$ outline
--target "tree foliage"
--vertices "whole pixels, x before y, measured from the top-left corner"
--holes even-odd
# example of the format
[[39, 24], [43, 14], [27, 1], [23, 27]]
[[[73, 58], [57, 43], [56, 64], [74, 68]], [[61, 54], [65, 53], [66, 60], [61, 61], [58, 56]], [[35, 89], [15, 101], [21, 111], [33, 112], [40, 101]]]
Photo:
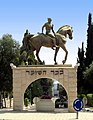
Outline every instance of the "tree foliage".
[[15, 41], [12, 37], [12, 35], [6, 34], [7, 35], [3, 35], [3, 36], [0, 40], [0, 91], [8, 91], [8, 92], [12, 91], [12, 71], [10, 65], [10, 63], [15, 63], [13, 64], [18, 65], [19, 61], [20, 50], [19, 47], [19, 43]]
[[52, 96], [50, 95], [52, 95], [52, 91], [53, 81], [51, 79], [47, 78], [42, 78], [41, 80], [40, 78], [40, 83], [43, 90], [43, 94], [48, 95]]
[[[21, 55], [20, 52], [20, 46], [18, 42], [11, 37], [13, 36], [9, 34], [5, 34], [5, 36], [4, 34], [0, 40], [0, 94], [1, 96], [1, 91], [5, 96], [5, 93], [9, 93], [11, 95], [13, 87], [13, 85], [12, 70], [10, 66], [10, 63], [12, 63], [17, 66], [22, 65], [26, 65], [26, 62], [28, 62], [27, 65], [33, 65], [38, 64], [37, 60], [35, 58], [34, 54], [28, 54], [25, 50]], [[25, 93], [25, 98], [28, 97], [29, 99], [32, 98], [31, 101], [31, 103], [34, 97], [38, 97], [42, 95], [43, 94], [44, 94], [46, 88], [46, 92], [47, 92], [51, 94], [52, 89], [51, 91], [52, 85], [50, 88], [50, 83], [52, 83], [47, 80], [48, 79], [44, 80], [44, 84], [48, 85], [46, 86], [48, 87], [42, 86], [40, 81], [42, 81], [42, 79], [38, 80], [32, 83], [27, 89]], [[27, 56], [27, 60], [26, 58]], [[49, 90], [48, 88], [49, 86]]]
[[83, 93], [84, 91], [84, 85], [83, 87], [84, 83], [84, 78], [83, 73], [85, 69], [85, 63], [84, 65], [85, 60], [84, 53], [84, 43], [82, 43], [82, 48], [80, 48], [82, 49], [78, 48], [78, 57], [77, 61], [79, 65], [77, 71], [77, 78], [78, 82], [77, 80], [78, 93]]
[[93, 82], [92, 77], [93, 79], [92, 66], [93, 64], [91, 64], [93, 60], [93, 29], [92, 16], [90, 12], [88, 18], [88, 23], [87, 38], [87, 46], [86, 51], [84, 51], [84, 47], [82, 46], [81, 50], [79, 47], [78, 52], [78, 58], [77, 63], [79, 63], [78, 70], [77, 70], [78, 86], [78, 93], [87, 93], [85, 94], [92, 92], [93, 92], [92, 87], [93, 89], [93, 85], [92, 82], [93, 84], [92, 80]]
[[46, 78], [42, 78], [40, 79], [39, 79], [30, 84], [27, 89], [24, 96], [26, 99], [26, 97], [30, 99], [31, 101], [31, 105], [33, 102], [33, 98], [36, 97], [41, 97], [43, 95], [48, 95], [52, 96], [52, 89], [53, 81], [50, 79]]
[[93, 63], [89, 65], [89, 68], [88, 66], [84, 72], [85, 85], [85, 89], [86, 89], [88, 93], [93, 93]]
[[92, 15], [93, 14], [89, 13], [88, 20], [88, 24], [87, 37], [87, 46], [85, 55], [86, 55], [85, 63], [86, 67], [90, 67], [88, 66], [92, 63], [93, 59], [93, 28], [92, 19]]

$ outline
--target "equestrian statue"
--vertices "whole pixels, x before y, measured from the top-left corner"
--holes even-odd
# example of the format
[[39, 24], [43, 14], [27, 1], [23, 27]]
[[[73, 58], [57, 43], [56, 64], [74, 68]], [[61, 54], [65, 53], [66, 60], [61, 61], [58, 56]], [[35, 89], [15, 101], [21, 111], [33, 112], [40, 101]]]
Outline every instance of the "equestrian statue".
[[[30, 34], [24, 35], [23, 42], [23, 44], [21, 48], [21, 54], [24, 50], [28, 53], [31, 54], [35, 51], [36, 51], [36, 55], [37, 59], [41, 65], [42, 63], [42, 62], [39, 56], [39, 53], [42, 46], [46, 47], [51, 48], [54, 50], [55, 50], [54, 58], [54, 62], [56, 62], [53, 64], [57, 64], [56, 57], [60, 47], [61, 48], [64, 50], [65, 54], [64, 60], [62, 62], [64, 65], [67, 59], [68, 51], [68, 49], [67, 51], [65, 44], [66, 46], [66, 39], [68, 36], [70, 40], [71, 39], [72, 41], [73, 35], [72, 37], [73, 30], [71, 26], [67, 25], [65, 25], [59, 28], [57, 32], [55, 33], [53, 29], [53, 25], [51, 25], [51, 23], [52, 19], [50, 18], [48, 18], [48, 22], [43, 25], [42, 29], [42, 33], [38, 33], [37, 35], [32, 35]], [[44, 35], [43, 31], [45, 27], [46, 32]], [[53, 35], [49, 33], [52, 31], [53, 33]]]

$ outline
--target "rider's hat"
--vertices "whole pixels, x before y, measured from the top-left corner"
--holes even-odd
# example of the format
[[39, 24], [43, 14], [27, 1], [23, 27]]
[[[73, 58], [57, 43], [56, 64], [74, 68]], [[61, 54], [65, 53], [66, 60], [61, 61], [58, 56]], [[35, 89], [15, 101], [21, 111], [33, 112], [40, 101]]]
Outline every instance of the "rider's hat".
[[52, 19], [50, 18], [47, 19], [50, 21], [52, 21]]

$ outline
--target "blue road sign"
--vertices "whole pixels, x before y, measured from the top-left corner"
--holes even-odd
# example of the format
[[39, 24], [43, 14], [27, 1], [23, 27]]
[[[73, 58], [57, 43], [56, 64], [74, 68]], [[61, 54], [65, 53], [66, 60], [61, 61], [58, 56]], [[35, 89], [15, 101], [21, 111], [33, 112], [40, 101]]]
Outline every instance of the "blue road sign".
[[73, 108], [77, 111], [81, 111], [84, 105], [83, 100], [81, 99], [76, 99], [73, 103]]

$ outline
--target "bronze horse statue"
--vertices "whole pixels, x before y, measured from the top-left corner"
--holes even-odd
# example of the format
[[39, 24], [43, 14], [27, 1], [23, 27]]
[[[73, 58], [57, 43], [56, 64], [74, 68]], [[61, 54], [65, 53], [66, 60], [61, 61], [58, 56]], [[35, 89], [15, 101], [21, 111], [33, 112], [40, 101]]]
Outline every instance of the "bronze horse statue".
[[41, 33], [37, 35], [34, 36], [28, 35], [23, 38], [23, 46], [21, 47], [21, 51], [26, 50], [28, 54], [29, 52], [30, 54], [34, 51], [36, 51], [36, 56], [39, 62], [42, 63], [42, 62], [39, 57], [39, 53], [42, 46], [46, 47], [53, 48], [54, 44], [53, 41], [55, 41], [56, 45], [55, 53], [54, 57], [54, 61], [56, 65], [57, 64], [56, 59], [56, 57], [60, 47], [64, 50], [66, 54], [65, 53], [65, 57], [63, 61], [62, 60], [63, 65], [66, 61], [67, 59], [68, 52], [65, 45], [66, 43], [66, 39], [68, 35], [69, 39], [70, 39], [74, 38], [72, 36], [72, 31], [73, 33], [72, 27], [68, 25], [63, 25], [65, 26], [60, 27], [57, 32], [56, 32], [54, 37], [51, 37], [47, 35]]

